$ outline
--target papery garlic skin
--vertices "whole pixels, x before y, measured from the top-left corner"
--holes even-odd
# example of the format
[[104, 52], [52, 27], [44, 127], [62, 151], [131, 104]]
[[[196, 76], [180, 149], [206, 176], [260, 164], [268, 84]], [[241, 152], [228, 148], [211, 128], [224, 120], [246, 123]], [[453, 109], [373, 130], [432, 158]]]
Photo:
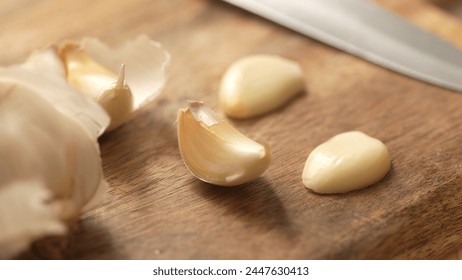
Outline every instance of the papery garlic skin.
[[133, 110], [137, 110], [147, 102], [155, 98], [161, 91], [165, 85], [167, 69], [170, 63], [170, 55], [162, 46], [159, 42], [154, 41], [145, 35], [141, 35], [133, 40], [128, 41], [121, 45], [113, 48], [108, 46], [98, 39], [89, 37], [83, 39], [80, 43], [81, 48], [87, 53], [98, 63], [104, 67], [115, 73], [119, 73], [121, 65], [124, 64], [126, 69], [125, 76], [126, 83], [131, 89], [133, 96]]
[[[100, 106], [92, 106], [94, 102], [55, 81], [40, 79], [34, 80], [34, 75], [29, 76], [28, 70], [15, 68], [8, 69], [2, 68], [0, 72], [0, 145], [0, 201], [5, 202], [0, 209], [0, 227], [5, 233], [0, 235], [0, 251], [11, 253], [1, 255], [7, 258], [17, 254], [21, 248], [44, 236], [63, 233], [62, 227], [65, 221], [73, 219], [100, 200], [107, 187], [107, 183], [103, 178], [99, 148], [94, 128], [98, 120], [93, 117], [105, 113]], [[92, 114], [86, 116], [83, 108], [78, 118], [77, 107], [58, 107], [55, 92], [59, 92], [64, 97], [80, 99], [80, 104], [86, 104], [95, 110]], [[19, 204], [27, 204], [29, 201], [37, 206], [23, 205], [17, 220], [8, 218], [11, 213], [3, 208], [9, 209], [9, 203], [13, 209]], [[36, 222], [39, 207], [42, 214], [43, 224]], [[15, 238], [6, 232], [15, 232]], [[33, 189], [27, 194], [27, 189]]]
[[67, 232], [67, 228], [64, 222], [60, 218], [60, 210], [62, 207], [59, 202], [53, 202], [53, 195], [51, 191], [45, 187], [40, 179], [26, 181], [17, 181], [0, 187], [0, 259], [6, 259], [11, 257], [22, 251], [26, 250], [32, 241], [40, 238], [44, 236], [57, 235], [62, 235]]
[[[84, 94], [90, 96], [106, 109], [111, 117], [111, 125], [106, 131], [114, 129], [126, 122], [132, 114], [143, 105], [157, 96], [164, 87], [166, 79], [166, 73], [170, 60], [170, 56], [167, 51], [162, 48], [161, 44], [152, 40], [144, 34], [113, 49], [96, 38], [85, 38], [78, 42], [64, 42], [42, 51], [35, 51], [22, 66], [39, 76], [47, 76], [52, 79], [58, 78], [67, 81], [67, 67], [59, 50], [71, 45], [76, 47], [79, 53], [70, 60], [77, 62], [81, 59], [86, 60], [80, 66], [90, 64], [90, 70], [77, 70], [77, 80], [71, 77], [73, 86]], [[122, 75], [124, 81], [121, 86], [117, 87], [117, 82]], [[121, 71], [122, 64], [124, 70]]]
[[33, 90], [34, 94], [38, 95], [53, 105], [55, 109], [72, 119], [79, 122], [91, 135], [95, 139], [105, 131], [110, 123], [110, 119], [106, 112], [95, 102], [91, 98], [84, 95], [79, 91], [69, 85], [65, 77], [65, 70], [61, 60], [53, 49], [46, 49], [48, 50], [33, 53], [24, 64], [4, 68], [0, 68], [0, 83], [11, 84], [20, 84]]
[[358, 131], [352, 131], [339, 134], [318, 146], [311, 152], [306, 161], [303, 172], [302, 177], [303, 184], [308, 188], [316, 192], [325, 194], [342, 193], [360, 189], [371, 185], [379, 181], [387, 174], [391, 167], [391, 162], [388, 150], [384, 144], [379, 140]]
[[125, 66], [122, 64], [118, 77], [114, 73], [97, 63], [85, 52], [81, 49], [79, 45], [71, 43], [66, 43], [58, 48], [58, 54], [61, 59], [66, 70], [66, 78], [69, 84], [94, 99], [104, 108], [111, 118], [111, 122], [107, 130], [109, 131], [118, 127], [126, 121], [133, 110], [133, 97], [130, 89], [125, 82]]
[[258, 143], [250, 139], [238, 131], [228, 123], [218, 117], [216, 113], [199, 102], [190, 102], [188, 108], [179, 110], [178, 115], [177, 126], [179, 146], [182, 157], [186, 165], [193, 175], [204, 181], [215, 185], [224, 186], [237, 186], [248, 182], [260, 176], [269, 166], [271, 159], [271, 152], [269, 147]]
[[92, 138], [90, 133], [76, 121], [59, 112], [48, 101], [37, 95], [34, 89], [22, 84], [14, 84], [0, 83], [0, 97], [2, 101], [0, 105], [0, 151], [2, 162], [0, 172], [0, 186], [17, 181], [40, 179], [52, 192], [56, 199], [72, 200], [72, 205], [65, 211], [70, 213], [63, 216], [72, 216], [78, 214], [90, 201], [100, 187], [105, 188], [106, 184], [103, 178], [99, 148], [95, 138]]
[[281, 106], [294, 96], [302, 91], [304, 87], [304, 81], [302, 69], [296, 62], [274, 55], [254, 55], [242, 58], [232, 64], [226, 71], [220, 83], [219, 94], [220, 103], [221, 107], [227, 115], [236, 118], [248, 118], [267, 113]]
[[[159, 94], [165, 83], [165, 71], [169, 63], [170, 55], [158, 44], [144, 35], [115, 49], [111, 49], [95, 38], [87, 38], [79, 42], [79, 47], [99, 67], [109, 69], [102, 75], [95, 75], [103, 80], [109, 76], [112, 84], [109, 90], [89, 87], [86, 95], [77, 85], [71, 85], [66, 78], [66, 68], [55, 46], [32, 53], [25, 63], [8, 67], [0, 67], [0, 247], [0, 258], [11, 258], [25, 249], [34, 241], [46, 236], [64, 234], [67, 229], [66, 222], [77, 219], [79, 214], [92, 208], [99, 202], [107, 187], [102, 170], [97, 138], [107, 130], [110, 122], [118, 122], [116, 126], [127, 120], [129, 113], [122, 112], [118, 105], [133, 104], [126, 107], [131, 112]], [[113, 73], [117, 73], [123, 64], [127, 65], [127, 83], [124, 82], [124, 67], [115, 80]], [[119, 112], [120, 120], [110, 119], [106, 111], [112, 110]], [[134, 88], [133, 95], [123, 95], [128, 92], [128, 83]], [[115, 97], [130, 97], [121, 101]], [[98, 93], [93, 95], [88, 93], [92, 91]], [[113, 69], [113, 63], [118, 64]]]

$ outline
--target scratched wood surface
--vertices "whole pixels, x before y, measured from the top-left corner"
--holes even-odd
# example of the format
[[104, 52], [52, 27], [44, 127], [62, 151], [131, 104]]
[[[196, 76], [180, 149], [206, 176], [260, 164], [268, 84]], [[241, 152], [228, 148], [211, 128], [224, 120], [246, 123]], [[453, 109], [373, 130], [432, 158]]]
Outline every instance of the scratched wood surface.
[[[462, 95], [405, 77], [359, 59], [218, 1], [202, 0], [60, 1], [7, 0], [0, 2], [0, 64], [5, 65], [20, 62], [33, 50], [63, 39], [97, 36], [110, 44], [117, 44], [145, 33], [163, 44], [172, 56], [167, 85], [160, 97], [137, 112], [124, 126], [100, 139], [104, 171], [111, 188], [100, 207], [84, 215], [63, 246], [60, 257], [71, 259], [397, 259], [440, 259], [457, 247], [462, 247]], [[236, 188], [220, 188], [198, 181], [184, 167], [178, 150], [175, 127], [176, 112], [189, 99], [201, 100], [220, 112], [216, 93], [221, 75], [230, 64], [240, 57], [260, 53], [276, 54], [298, 61], [305, 72], [306, 90], [277, 112], [245, 121], [230, 120], [241, 132], [271, 145], [274, 159], [268, 170], [257, 180]], [[314, 147], [336, 134], [350, 130], [360, 130], [381, 140], [388, 146], [392, 159], [392, 170], [382, 181], [366, 189], [339, 195], [319, 195], [305, 189], [300, 179], [305, 159]], [[417, 24], [462, 47], [462, 24], [459, 18], [427, 2], [416, 0], [379, 0], [381, 5], [402, 15]], [[48, 258], [52, 257], [34, 247], [26, 258]]]

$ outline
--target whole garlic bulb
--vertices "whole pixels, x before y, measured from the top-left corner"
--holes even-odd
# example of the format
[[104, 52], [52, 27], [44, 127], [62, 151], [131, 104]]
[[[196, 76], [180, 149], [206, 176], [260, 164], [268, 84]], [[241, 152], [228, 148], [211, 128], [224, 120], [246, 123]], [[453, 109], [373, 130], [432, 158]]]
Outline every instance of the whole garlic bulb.
[[[2, 70], [0, 74], [0, 226], [0, 258], [7, 258], [27, 248], [30, 243], [39, 238], [52, 234], [63, 234], [66, 230], [65, 221], [76, 217], [95, 202], [105, 190], [107, 183], [104, 181], [96, 135], [91, 133], [84, 123], [95, 126], [98, 122], [102, 130], [107, 123], [107, 117], [99, 106], [92, 106], [92, 100], [88, 100], [71, 89], [60, 93], [70, 95], [96, 110], [87, 116], [81, 115], [87, 122], [72, 117], [72, 112], [64, 113], [64, 108], [58, 109], [53, 100], [46, 100], [43, 89], [58, 91], [66, 89], [44, 80], [34, 80], [28, 72]], [[14, 73], [23, 79], [19, 83]], [[94, 116], [104, 116], [99, 120]]]
[[[55, 46], [33, 53], [24, 64], [0, 68], [0, 259], [13, 257], [25, 249], [34, 241], [49, 235], [60, 235], [65, 233], [67, 229], [66, 221], [77, 219], [79, 214], [95, 206], [100, 200], [108, 184], [104, 181], [97, 138], [106, 131], [111, 123], [114, 128], [127, 120], [128, 114], [123, 116], [114, 125], [112, 117], [121, 115], [108, 115], [109, 108], [117, 108], [118, 98], [110, 99], [87, 95], [81, 89], [70, 84], [68, 80], [65, 63], [59, 55]], [[95, 38], [87, 38], [79, 42], [79, 48], [98, 64], [112, 72], [119, 70], [121, 65], [125, 65], [127, 70], [126, 75], [122, 72], [115, 85], [116, 89], [126, 88], [125, 81], [130, 85], [133, 101], [129, 103], [130, 113], [137, 109], [160, 92], [165, 82], [165, 72], [169, 62], [169, 54], [156, 42], [151, 40], [146, 36], [141, 36], [115, 49], [111, 49]], [[89, 77], [94, 73], [83, 73]], [[98, 81], [94, 87], [101, 86]]]

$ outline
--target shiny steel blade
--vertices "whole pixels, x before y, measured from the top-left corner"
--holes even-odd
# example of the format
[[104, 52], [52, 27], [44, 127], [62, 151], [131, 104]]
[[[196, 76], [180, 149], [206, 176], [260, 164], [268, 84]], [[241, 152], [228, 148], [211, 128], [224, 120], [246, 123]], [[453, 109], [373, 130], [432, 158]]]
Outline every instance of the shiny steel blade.
[[282, 25], [332, 46], [387, 68], [420, 80], [453, 90], [462, 92], [462, 52], [450, 44], [430, 33], [418, 28], [397, 15], [390, 13], [369, 1], [361, 0], [224, 0]]

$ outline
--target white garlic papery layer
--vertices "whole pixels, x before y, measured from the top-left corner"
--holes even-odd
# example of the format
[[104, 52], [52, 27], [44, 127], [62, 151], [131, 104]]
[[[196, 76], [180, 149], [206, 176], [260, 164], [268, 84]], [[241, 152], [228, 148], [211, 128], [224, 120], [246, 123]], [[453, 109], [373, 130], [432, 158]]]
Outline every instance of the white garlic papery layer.
[[219, 96], [221, 107], [227, 115], [236, 118], [246, 118], [255, 116], [269, 112], [279, 107], [285, 103], [295, 95], [303, 90], [304, 86], [304, 80], [301, 67], [295, 62], [278, 56], [270, 55], [255, 55], [240, 59], [231, 65], [225, 73], [222, 79], [219, 90]]
[[111, 130], [116, 128], [125, 122], [133, 110], [133, 96], [131, 91], [125, 82], [125, 66], [122, 64], [118, 77], [116, 74], [97, 63], [85, 52], [76, 44], [68, 43], [62, 45], [59, 49], [59, 56], [62, 60], [66, 71], [66, 78], [69, 84], [97, 101], [106, 111], [112, 120], [107, 130]]
[[380, 141], [361, 132], [355, 131], [338, 134], [337, 135], [315, 148], [310, 154], [305, 164], [302, 176], [303, 184], [308, 188], [316, 192], [328, 194], [333, 193], [343, 193], [366, 187], [379, 181], [387, 174], [391, 167], [391, 163], [388, 151], [385, 145]]
[[166, 72], [170, 59], [169, 55], [160, 44], [143, 35], [116, 48], [111, 48], [96, 38], [85, 38], [79, 42], [64, 42], [44, 51], [36, 52], [30, 56], [24, 65], [30, 70], [34, 71], [39, 75], [62, 76], [74, 87], [97, 101], [105, 108], [111, 118], [111, 124], [107, 130], [111, 130], [116, 128], [127, 121], [132, 112], [159, 94], [164, 86]]
[[238, 131], [228, 123], [223, 120], [212, 110], [199, 102], [190, 102], [186, 109], [179, 110], [177, 124], [178, 137], [180, 152], [185, 164], [192, 174], [204, 181], [215, 185], [224, 186], [234, 186], [243, 184], [252, 180], [258, 177], [266, 170], [270, 163], [271, 159], [271, 153], [269, 147], [258, 143], [250, 139]]
[[81, 123], [87, 130], [94, 139], [100, 136], [107, 128], [110, 122], [110, 119], [106, 112], [93, 100], [85, 96], [78, 90], [69, 85], [65, 77], [64, 69], [61, 60], [57, 57], [56, 53], [52, 48], [45, 51], [39, 52], [32, 54], [27, 61], [23, 64], [0, 69], [0, 82], [8, 84], [20, 84], [33, 90], [34, 94], [38, 95], [53, 105], [55, 109], [72, 119]]
[[[0, 258], [10, 258], [24, 250], [34, 241], [42, 237], [66, 233], [66, 221], [77, 218], [80, 213], [92, 207], [99, 201], [107, 186], [103, 176], [96, 132], [105, 128], [96, 126], [107, 124], [108, 117], [98, 119], [94, 116], [105, 116], [104, 110], [93, 101], [86, 98], [67, 85], [56, 84], [56, 80], [36, 79], [25, 70], [14, 68], [9, 69], [1, 68], [0, 73], [0, 235]], [[77, 104], [87, 105], [79, 113], [76, 106], [58, 106], [56, 92], [71, 99], [80, 100]]]
[[133, 108], [135, 110], [158, 95], [164, 87], [166, 79], [166, 73], [170, 60], [170, 56], [167, 51], [163, 49], [160, 43], [152, 40], [147, 35], [141, 35], [135, 39], [127, 42], [115, 48], [111, 48], [96, 38], [84, 38], [81, 42], [81, 48], [86, 52], [99, 64], [115, 73], [119, 73], [122, 64], [125, 64], [126, 70], [125, 79], [133, 94]]
[[46, 236], [64, 234], [67, 229], [66, 222], [77, 219], [82, 212], [92, 208], [99, 202], [107, 187], [103, 175], [97, 138], [104, 133], [117, 117], [121, 118], [115, 126], [124, 122], [128, 115], [125, 109], [135, 110], [159, 93], [165, 82], [165, 71], [169, 61], [169, 54], [158, 44], [144, 35], [117, 48], [111, 49], [95, 38], [87, 38], [78, 43], [69, 60], [78, 68], [72, 69], [74, 81], [70, 82], [67, 75], [70, 71], [59, 53], [59, 47], [52, 47], [33, 53], [23, 64], [0, 68], [0, 253], [0, 258], [10, 258], [24, 250], [34, 241]]

